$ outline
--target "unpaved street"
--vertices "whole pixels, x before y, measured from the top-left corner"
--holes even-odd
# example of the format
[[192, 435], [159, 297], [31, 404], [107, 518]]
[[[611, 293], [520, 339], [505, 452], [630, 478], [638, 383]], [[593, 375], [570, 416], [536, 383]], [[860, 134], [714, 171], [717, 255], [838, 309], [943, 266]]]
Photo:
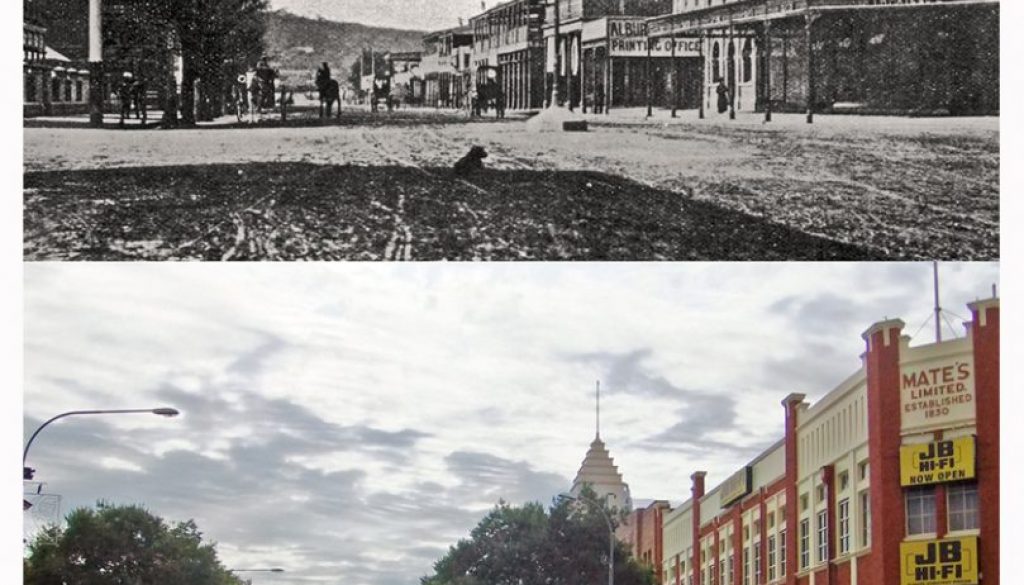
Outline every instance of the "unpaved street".
[[[729, 122], [694, 119], [691, 111], [676, 120], [622, 115], [592, 119], [588, 133], [531, 133], [519, 119], [468, 122], [462, 115], [409, 110], [372, 117], [366, 112], [346, 111], [340, 123], [319, 124], [307, 111], [282, 125], [269, 121], [260, 126], [218, 125], [191, 130], [101, 130], [41, 123], [25, 127], [25, 255], [26, 259], [872, 259], [891, 258], [991, 259], [998, 257], [998, 120], [898, 119], [823, 117], [812, 127], [781, 115], [770, 125], [752, 117]], [[475, 143], [487, 148], [486, 171], [462, 179], [453, 176], [449, 167]]]

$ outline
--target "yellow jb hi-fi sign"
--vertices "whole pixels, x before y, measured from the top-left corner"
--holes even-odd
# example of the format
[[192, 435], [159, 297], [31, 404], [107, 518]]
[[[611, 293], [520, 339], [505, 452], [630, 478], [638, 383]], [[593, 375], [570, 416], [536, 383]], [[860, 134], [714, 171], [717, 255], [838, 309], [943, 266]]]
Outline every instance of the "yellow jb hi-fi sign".
[[975, 477], [975, 437], [968, 436], [922, 444], [907, 445], [900, 448], [901, 473], [901, 486], [923, 485], [971, 479]]
[[951, 539], [908, 542], [901, 543], [901, 585], [978, 585], [978, 553], [977, 536]]

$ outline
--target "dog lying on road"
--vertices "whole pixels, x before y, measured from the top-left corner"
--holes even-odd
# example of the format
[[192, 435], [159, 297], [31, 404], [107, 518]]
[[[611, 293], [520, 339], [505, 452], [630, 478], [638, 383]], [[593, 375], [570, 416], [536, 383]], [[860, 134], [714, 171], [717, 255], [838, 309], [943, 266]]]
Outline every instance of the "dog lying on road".
[[473, 146], [468, 153], [456, 162], [453, 167], [454, 174], [459, 177], [465, 177], [472, 173], [483, 169], [483, 161], [488, 155], [484, 148], [480, 146]]

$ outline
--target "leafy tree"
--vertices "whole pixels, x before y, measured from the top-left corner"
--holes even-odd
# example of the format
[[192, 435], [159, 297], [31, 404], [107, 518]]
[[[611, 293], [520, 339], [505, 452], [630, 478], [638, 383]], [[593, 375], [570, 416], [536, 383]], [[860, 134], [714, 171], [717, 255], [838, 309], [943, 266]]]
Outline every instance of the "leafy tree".
[[[227, 82], [241, 70], [254, 64], [264, 50], [263, 38], [268, 0], [134, 0], [113, 16], [107, 26], [105, 42], [109, 45], [130, 48], [153, 44], [153, 37], [166, 40], [169, 34], [180, 47], [182, 66], [181, 108], [184, 124], [194, 124], [197, 105], [200, 119], [208, 119], [221, 109]], [[199, 104], [193, 99], [198, 85]]]
[[[607, 575], [610, 520], [614, 529], [622, 520], [620, 512], [598, 502], [589, 488], [585, 488], [581, 498], [576, 501], [556, 500], [547, 511], [538, 502], [513, 507], [501, 501], [471, 532], [469, 540], [462, 540], [434, 564], [434, 574], [421, 578], [421, 585], [588, 585], [604, 582]], [[629, 548], [616, 540], [614, 574], [616, 585], [654, 585], [654, 576], [650, 568], [642, 565], [632, 558]]]
[[113, 506], [100, 502], [95, 509], [79, 508], [67, 515], [65, 527], [49, 526], [39, 533], [29, 545], [29, 554], [25, 561], [25, 585], [114, 585], [137, 584], [187, 585], [241, 585], [240, 581], [224, 568], [217, 558], [214, 543], [203, 543], [201, 534], [192, 520], [170, 527], [160, 518], [137, 506]]

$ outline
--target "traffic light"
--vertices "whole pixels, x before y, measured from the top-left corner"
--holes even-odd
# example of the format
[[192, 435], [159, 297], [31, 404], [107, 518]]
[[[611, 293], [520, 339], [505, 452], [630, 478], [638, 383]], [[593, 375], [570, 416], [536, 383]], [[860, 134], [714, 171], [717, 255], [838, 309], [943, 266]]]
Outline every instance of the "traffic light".
[[32, 480], [34, 477], [35, 469], [28, 467], [23, 467], [23, 480]]

